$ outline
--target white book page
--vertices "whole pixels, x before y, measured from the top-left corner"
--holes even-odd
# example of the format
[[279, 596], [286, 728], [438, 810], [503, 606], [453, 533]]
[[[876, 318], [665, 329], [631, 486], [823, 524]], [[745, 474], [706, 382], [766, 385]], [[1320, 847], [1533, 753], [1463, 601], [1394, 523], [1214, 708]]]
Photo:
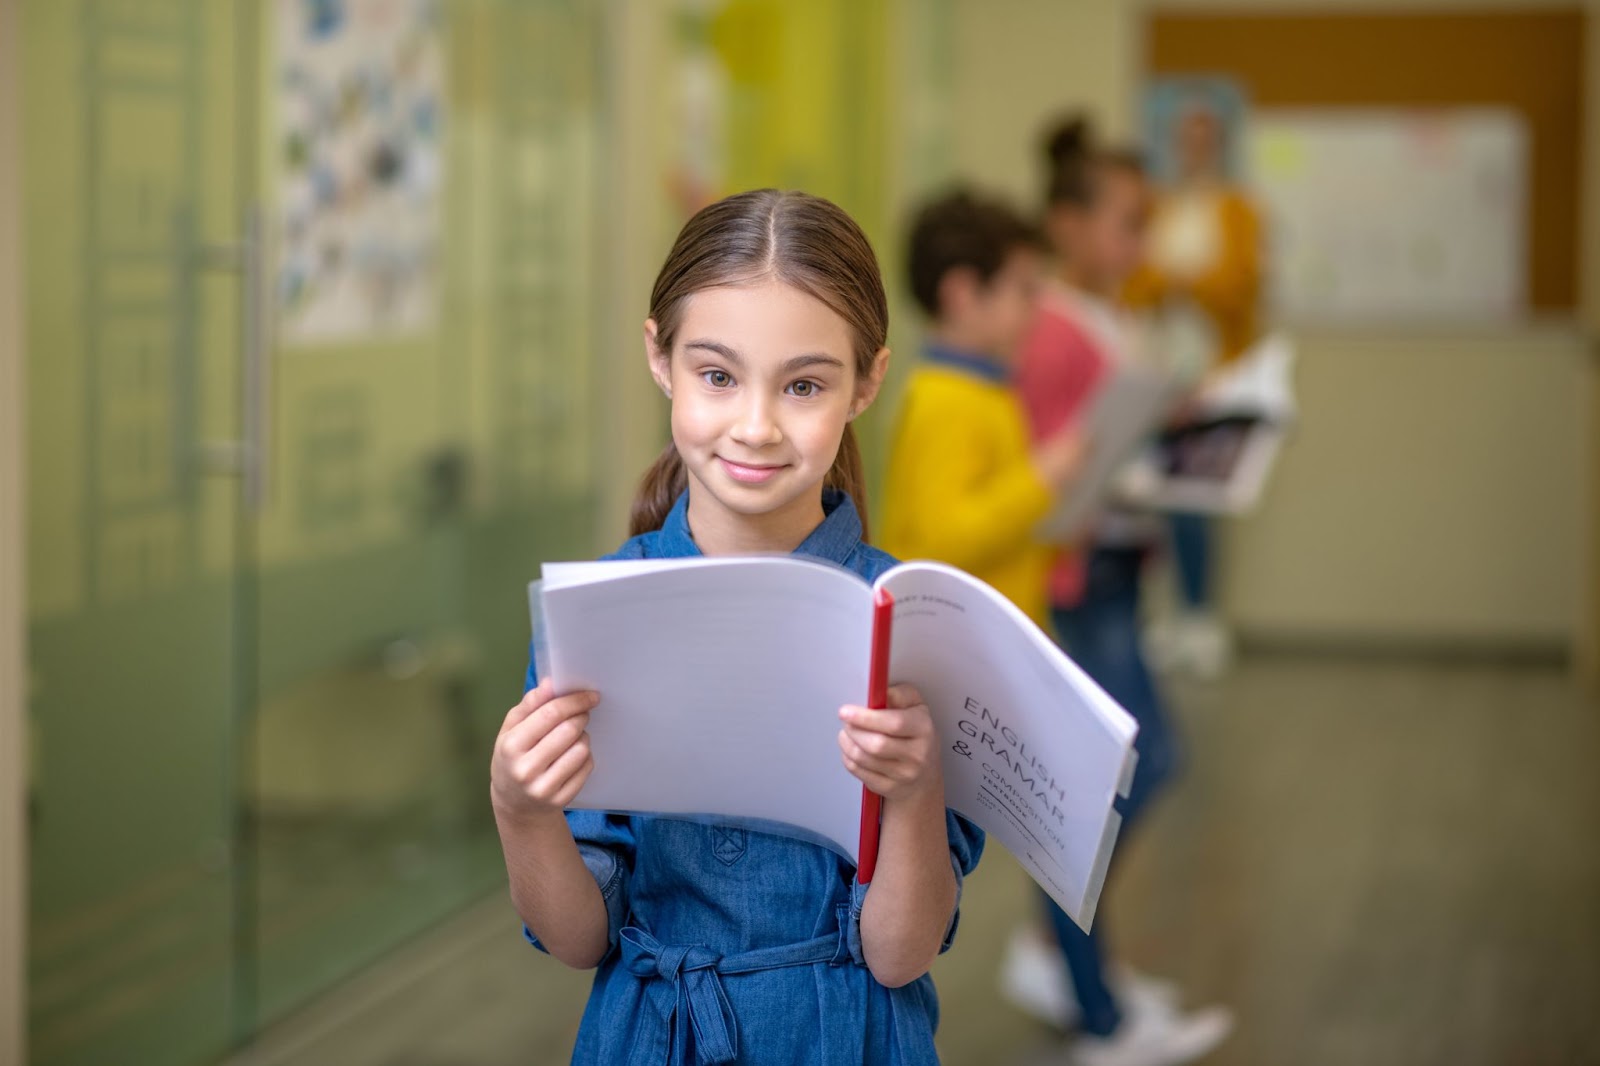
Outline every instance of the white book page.
[[665, 570], [680, 569], [686, 564], [698, 567], [710, 567], [722, 565], [740, 565], [754, 558], [787, 559], [788, 555], [774, 553], [769, 556], [724, 556], [686, 559], [682, 558], [659, 558], [581, 561], [546, 563], [541, 567], [541, 579], [544, 587], [553, 588], [576, 584], [587, 584]]
[[1125, 461], [1134, 453], [1170, 410], [1184, 390], [1171, 376], [1134, 364], [1116, 364], [1108, 381], [1096, 392], [1083, 427], [1088, 448], [1084, 466], [1052, 513], [1042, 523], [1040, 533], [1047, 540], [1060, 543], [1075, 540], [1103, 506], [1113, 481]]
[[1237, 414], [1256, 415], [1281, 426], [1293, 422], [1297, 412], [1292, 379], [1295, 356], [1294, 344], [1285, 334], [1275, 333], [1263, 338], [1228, 365], [1212, 374], [1196, 399], [1197, 414], [1207, 417], [1218, 417]]
[[861, 787], [843, 766], [837, 743], [839, 706], [866, 700], [872, 618], [870, 591], [859, 577], [831, 565], [785, 556], [668, 561], [669, 565], [635, 566], [631, 562], [583, 564], [580, 581], [563, 564], [559, 581], [544, 583], [542, 599], [551, 676], [560, 692], [594, 688], [602, 698], [589, 720], [595, 770], [572, 806], [578, 808], [782, 822], [829, 843], [854, 862], [858, 851]]
[[1078, 668], [1030, 620], [999, 593], [952, 567], [921, 562], [900, 565], [879, 580], [896, 599], [890, 680], [915, 684], [930, 707], [941, 737], [947, 805], [974, 822], [1012, 853], [1055, 901], [1084, 929], [1089, 928], [1120, 819], [1111, 806], [1115, 795], [1126, 791], [1133, 765], [1134, 720]]

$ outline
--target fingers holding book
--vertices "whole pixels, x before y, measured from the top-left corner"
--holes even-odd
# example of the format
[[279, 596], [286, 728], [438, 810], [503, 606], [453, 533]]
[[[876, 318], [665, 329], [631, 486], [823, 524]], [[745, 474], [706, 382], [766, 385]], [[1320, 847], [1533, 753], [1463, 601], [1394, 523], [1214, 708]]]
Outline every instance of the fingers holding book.
[[886, 798], [908, 794], [940, 780], [940, 753], [931, 713], [917, 690], [911, 685], [895, 685], [888, 690], [887, 707], [879, 709], [850, 705], [841, 708], [840, 715], [844, 725], [839, 734], [839, 743], [844, 763], [849, 772], [873, 791]]
[[557, 696], [548, 680], [526, 694], [507, 715], [496, 742], [491, 769], [492, 796], [497, 807], [508, 812], [521, 814], [560, 813], [578, 794], [593, 768], [587, 731], [589, 713], [599, 702], [598, 694], [586, 691]]
[[1040, 479], [1051, 488], [1060, 488], [1074, 479], [1083, 465], [1089, 446], [1089, 438], [1079, 426], [1067, 426], [1037, 445], [1033, 454], [1033, 463]]

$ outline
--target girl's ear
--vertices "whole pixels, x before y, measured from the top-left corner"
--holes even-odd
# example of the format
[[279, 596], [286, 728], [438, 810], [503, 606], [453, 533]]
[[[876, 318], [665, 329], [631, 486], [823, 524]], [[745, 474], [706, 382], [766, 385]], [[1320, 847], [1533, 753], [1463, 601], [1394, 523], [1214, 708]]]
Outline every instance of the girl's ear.
[[870, 370], [857, 384], [854, 403], [848, 416], [853, 419], [865, 411], [874, 401], [880, 391], [888, 369], [891, 353], [889, 347], [883, 347], [875, 354]]
[[669, 353], [662, 351], [658, 343], [658, 325], [653, 318], [647, 318], [644, 324], [644, 336], [647, 359], [652, 376], [665, 396], [670, 399], [672, 394], [671, 386]]

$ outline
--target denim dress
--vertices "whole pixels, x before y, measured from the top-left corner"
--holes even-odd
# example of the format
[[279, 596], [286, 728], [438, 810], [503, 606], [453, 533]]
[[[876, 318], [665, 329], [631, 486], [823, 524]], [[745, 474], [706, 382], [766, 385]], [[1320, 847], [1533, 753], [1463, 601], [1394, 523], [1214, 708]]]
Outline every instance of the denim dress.
[[[607, 908], [610, 948], [598, 967], [576, 1041], [573, 1062], [649, 1066], [735, 1063], [765, 1066], [821, 1066], [936, 1063], [937, 998], [929, 975], [894, 990], [877, 983], [864, 963], [859, 921], [866, 892], [849, 860], [823, 846], [739, 827], [665, 817], [570, 811], [567, 817], [586, 865], [597, 881]], [[829, 561], [873, 580], [895, 560], [862, 542], [860, 517], [849, 497], [830, 491], [824, 494], [825, 518], [795, 552]], [[701, 554], [689, 532], [686, 494], [680, 497], [660, 530], [631, 539], [611, 559], [688, 557]], [[977, 863], [985, 841], [981, 830], [947, 810], [948, 849], [958, 888]], [[941, 951], [949, 948], [957, 924], [953, 915]], [[526, 686], [532, 687], [536, 673], [531, 661]]]

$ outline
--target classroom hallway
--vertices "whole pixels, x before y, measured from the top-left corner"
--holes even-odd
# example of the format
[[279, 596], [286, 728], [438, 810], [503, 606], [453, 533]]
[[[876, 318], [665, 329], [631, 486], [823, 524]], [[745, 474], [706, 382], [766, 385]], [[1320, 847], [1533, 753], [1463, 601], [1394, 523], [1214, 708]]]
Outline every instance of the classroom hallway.
[[[1278, 655], [1248, 657], [1222, 682], [1171, 687], [1188, 742], [1188, 770], [1132, 840], [1103, 914], [1124, 956], [1142, 969], [1179, 980], [1190, 1004], [1225, 1002], [1239, 1020], [1232, 1039], [1205, 1061], [1215, 1066], [1600, 1064], [1600, 702], [1576, 688], [1565, 671], [1546, 666]], [[587, 982], [523, 945], [505, 898], [496, 895], [398, 953], [358, 982], [283, 1024], [236, 1066], [282, 1062], [350, 1066], [541, 1066], [566, 1062]], [[996, 994], [995, 970], [1011, 927], [1035, 912], [1031, 886], [1007, 856], [995, 849], [967, 885], [958, 945], [935, 969], [943, 1005], [941, 1055], [952, 1066], [1065, 1062], [1059, 1039], [1007, 1006]]]

